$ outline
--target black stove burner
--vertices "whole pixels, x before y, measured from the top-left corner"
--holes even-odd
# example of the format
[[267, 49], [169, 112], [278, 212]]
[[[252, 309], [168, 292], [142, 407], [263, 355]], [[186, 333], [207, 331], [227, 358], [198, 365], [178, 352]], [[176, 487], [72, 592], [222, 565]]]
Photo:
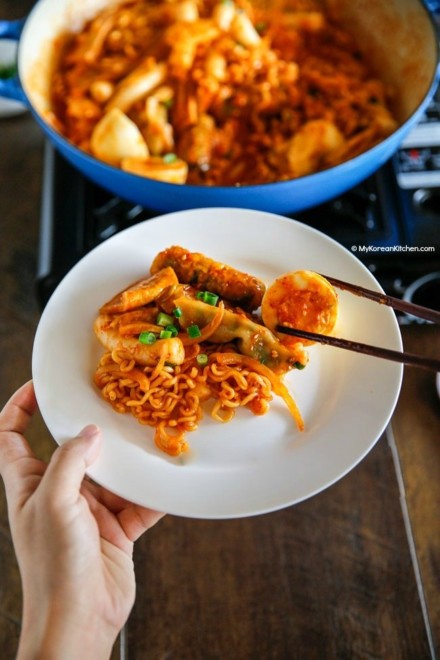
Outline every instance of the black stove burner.
[[[414, 201], [417, 197], [413, 191], [403, 191], [396, 185], [395, 162], [391, 160], [375, 174], [343, 195], [317, 207], [294, 215], [295, 219], [316, 228], [338, 241], [362, 260], [375, 275], [387, 293], [399, 296], [419, 277], [440, 269], [440, 212], [414, 207]], [[116, 197], [91, 182], [71, 166], [50, 144], [46, 145], [39, 262], [37, 284], [40, 303], [44, 306], [61, 279], [86, 253], [116, 233], [133, 225], [158, 215], [157, 211], [149, 210]], [[394, 249], [408, 246], [433, 246], [434, 252], [405, 252]]]

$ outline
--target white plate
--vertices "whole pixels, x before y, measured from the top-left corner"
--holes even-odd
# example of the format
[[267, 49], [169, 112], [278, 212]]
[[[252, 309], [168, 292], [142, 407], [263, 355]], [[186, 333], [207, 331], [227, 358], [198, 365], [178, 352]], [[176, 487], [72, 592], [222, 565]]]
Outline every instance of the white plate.
[[[402, 365], [334, 348], [316, 345], [310, 348], [310, 362], [306, 369], [288, 374], [286, 381], [304, 416], [306, 430], [300, 434], [281, 400], [273, 400], [269, 413], [260, 418], [243, 409], [230, 424], [217, 423], [206, 414], [197, 431], [188, 434], [191, 451], [176, 459], [167, 456], [154, 447], [152, 429], [141, 425], [130, 415], [119, 415], [102, 399], [92, 383], [92, 375], [103, 350], [93, 335], [92, 324], [101, 304], [126, 285], [148, 273], [153, 258], [160, 250], [175, 244], [205, 254], [255, 275], [269, 283], [282, 273], [298, 269], [310, 269], [379, 290], [379, 285], [367, 269], [345, 249], [324, 235], [296, 221], [263, 212], [223, 208], [212, 208], [177, 212], [152, 219], [121, 232], [93, 250], [68, 273], [47, 304], [36, 333], [33, 356], [33, 376], [40, 409], [47, 426], [58, 443], [64, 442], [88, 423], [97, 423], [103, 430], [105, 439], [102, 454], [88, 472], [94, 480], [130, 500], [172, 514], [200, 518], [232, 518], [268, 512], [297, 503], [325, 489], [351, 470], [375, 444], [392, 414], [401, 386]], [[400, 331], [392, 311], [388, 308], [340, 291], [340, 312], [336, 335], [401, 351]]]

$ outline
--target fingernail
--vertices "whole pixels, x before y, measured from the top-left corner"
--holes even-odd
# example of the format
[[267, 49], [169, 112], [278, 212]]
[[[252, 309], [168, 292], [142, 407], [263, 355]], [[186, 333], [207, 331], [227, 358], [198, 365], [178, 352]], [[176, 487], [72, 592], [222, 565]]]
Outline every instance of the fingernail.
[[97, 436], [100, 432], [100, 431], [99, 427], [94, 424], [89, 424], [82, 429], [78, 435], [79, 436], [83, 437], [90, 440]]
[[87, 443], [85, 446], [83, 444], [84, 457], [87, 465], [89, 466], [95, 461], [100, 450], [101, 444], [101, 437], [100, 430], [98, 426], [94, 424], [90, 424], [85, 426], [79, 434], [79, 437], [86, 439]]

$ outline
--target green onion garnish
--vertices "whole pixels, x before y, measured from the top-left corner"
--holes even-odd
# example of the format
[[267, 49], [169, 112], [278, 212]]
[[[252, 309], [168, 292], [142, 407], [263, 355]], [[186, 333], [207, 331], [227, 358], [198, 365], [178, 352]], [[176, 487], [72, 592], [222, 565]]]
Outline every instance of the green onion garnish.
[[300, 363], [302, 362], [296, 361], [293, 366], [297, 369], [300, 370], [304, 369], [306, 366], [307, 365]]
[[162, 157], [165, 164], [170, 164], [174, 163], [177, 159], [177, 155], [173, 153], [167, 153]]
[[150, 331], [145, 331], [147, 332], [141, 332], [138, 338], [139, 342], [143, 344], [150, 345], [155, 343], [156, 339], [157, 339], [155, 334], [154, 333]]
[[172, 332], [169, 330], [168, 330], [165, 329], [160, 332], [159, 337], [161, 339], [168, 339], [172, 337]]
[[219, 300], [219, 296], [211, 292], [207, 291], [200, 291], [196, 294], [196, 298], [210, 305], [215, 306]]
[[178, 332], [178, 328], [173, 324], [169, 324], [171, 325], [167, 325], [165, 328], [166, 331], [171, 333], [172, 338], [173, 337], [177, 336]]
[[199, 327], [196, 325], [192, 325], [187, 328], [187, 333], [190, 338], [196, 338], [201, 336], [201, 332]]
[[204, 353], [200, 353], [196, 358], [197, 364], [200, 366], [206, 366], [208, 363], [208, 359], [209, 361], [208, 355]]
[[173, 312], [173, 313], [176, 318], [180, 318], [182, 315], [182, 309], [180, 307], [176, 307]]
[[160, 312], [157, 317], [156, 321], [157, 325], [164, 327], [168, 326], [173, 324], [173, 317], [163, 312]]

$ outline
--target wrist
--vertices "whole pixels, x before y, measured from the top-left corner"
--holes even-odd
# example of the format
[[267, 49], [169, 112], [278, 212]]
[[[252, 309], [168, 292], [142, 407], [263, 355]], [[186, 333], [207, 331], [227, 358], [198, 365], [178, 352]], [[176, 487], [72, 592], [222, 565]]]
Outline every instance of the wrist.
[[89, 611], [83, 617], [80, 613], [66, 612], [62, 607], [55, 605], [45, 608], [40, 605], [37, 613], [33, 607], [28, 612], [24, 609], [22, 627], [18, 651], [16, 660], [78, 660], [108, 660], [119, 631], [103, 622], [99, 616], [90, 616]]

